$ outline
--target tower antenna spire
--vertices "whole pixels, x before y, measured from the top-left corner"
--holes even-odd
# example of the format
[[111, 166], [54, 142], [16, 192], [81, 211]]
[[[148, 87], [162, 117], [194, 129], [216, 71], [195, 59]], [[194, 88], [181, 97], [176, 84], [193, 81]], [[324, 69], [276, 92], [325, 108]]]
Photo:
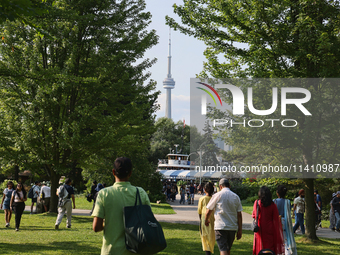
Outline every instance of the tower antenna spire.
[[172, 90], [175, 86], [175, 82], [173, 78], [171, 76], [171, 35], [171, 29], [169, 26], [169, 36], [168, 55], [168, 63], [167, 78], [164, 79], [163, 84], [163, 88], [166, 89], [166, 102], [165, 117], [170, 118], [171, 118], [171, 88]]

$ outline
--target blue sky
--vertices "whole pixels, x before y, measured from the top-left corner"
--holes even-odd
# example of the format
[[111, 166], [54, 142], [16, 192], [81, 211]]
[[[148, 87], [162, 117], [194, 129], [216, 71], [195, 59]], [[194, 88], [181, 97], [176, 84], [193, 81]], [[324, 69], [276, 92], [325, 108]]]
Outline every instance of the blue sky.
[[[172, 30], [171, 32], [172, 50], [172, 76], [176, 82], [175, 87], [172, 91], [172, 119], [176, 122], [185, 119], [186, 124], [190, 124], [190, 78], [194, 78], [203, 68], [203, 63], [205, 59], [203, 55], [205, 48], [204, 43], [196, 39]], [[175, 18], [176, 21], [180, 21], [179, 17], [173, 13], [173, 9], [172, 5], [175, 3], [181, 5], [183, 1], [175, 0], [146, 0], [147, 8], [146, 10], [151, 12], [152, 16], [152, 22], [148, 29], [155, 29], [159, 38], [159, 43], [145, 53], [145, 58], [156, 58], [159, 60], [147, 71], [151, 72], [151, 78], [157, 82], [157, 90], [162, 91], [158, 101], [161, 107], [157, 113], [157, 117], [165, 117], [165, 89], [163, 89], [163, 81], [166, 77], [167, 71], [168, 42], [169, 36], [169, 28], [165, 23], [165, 15]]]

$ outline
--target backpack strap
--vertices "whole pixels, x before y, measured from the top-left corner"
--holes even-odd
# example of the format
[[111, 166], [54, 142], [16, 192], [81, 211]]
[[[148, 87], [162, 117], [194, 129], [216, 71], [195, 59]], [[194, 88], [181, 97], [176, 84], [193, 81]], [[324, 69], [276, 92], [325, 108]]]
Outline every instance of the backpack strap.
[[142, 202], [140, 196], [139, 190], [136, 186], [136, 193], [135, 206], [137, 206], [137, 198], [139, 200], [139, 204], [142, 205]]
[[257, 207], [256, 220], [257, 224], [258, 224], [259, 210], [259, 202], [257, 199]]

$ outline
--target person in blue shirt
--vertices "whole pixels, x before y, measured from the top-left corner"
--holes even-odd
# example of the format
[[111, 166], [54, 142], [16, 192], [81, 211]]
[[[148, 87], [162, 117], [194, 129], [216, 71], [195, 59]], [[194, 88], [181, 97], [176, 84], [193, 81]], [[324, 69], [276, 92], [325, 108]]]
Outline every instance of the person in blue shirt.
[[279, 185], [276, 193], [278, 197], [278, 198], [274, 200], [274, 202], [277, 206], [279, 213], [282, 226], [283, 235], [285, 247], [285, 254], [290, 255], [297, 255], [297, 251], [296, 244], [294, 237], [293, 232], [292, 220], [290, 212], [291, 212], [291, 205], [290, 200], [285, 198], [287, 192], [287, 188], [283, 185]]

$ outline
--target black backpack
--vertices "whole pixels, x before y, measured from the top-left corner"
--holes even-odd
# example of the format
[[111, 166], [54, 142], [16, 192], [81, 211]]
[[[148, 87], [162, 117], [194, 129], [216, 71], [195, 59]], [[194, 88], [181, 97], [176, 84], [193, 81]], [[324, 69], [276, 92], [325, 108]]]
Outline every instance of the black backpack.
[[33, 191], [35, 187], [35, 185], [31, 187], [28, 193], [28, 198], [31, 198], [32, 199], [34, 195]]

